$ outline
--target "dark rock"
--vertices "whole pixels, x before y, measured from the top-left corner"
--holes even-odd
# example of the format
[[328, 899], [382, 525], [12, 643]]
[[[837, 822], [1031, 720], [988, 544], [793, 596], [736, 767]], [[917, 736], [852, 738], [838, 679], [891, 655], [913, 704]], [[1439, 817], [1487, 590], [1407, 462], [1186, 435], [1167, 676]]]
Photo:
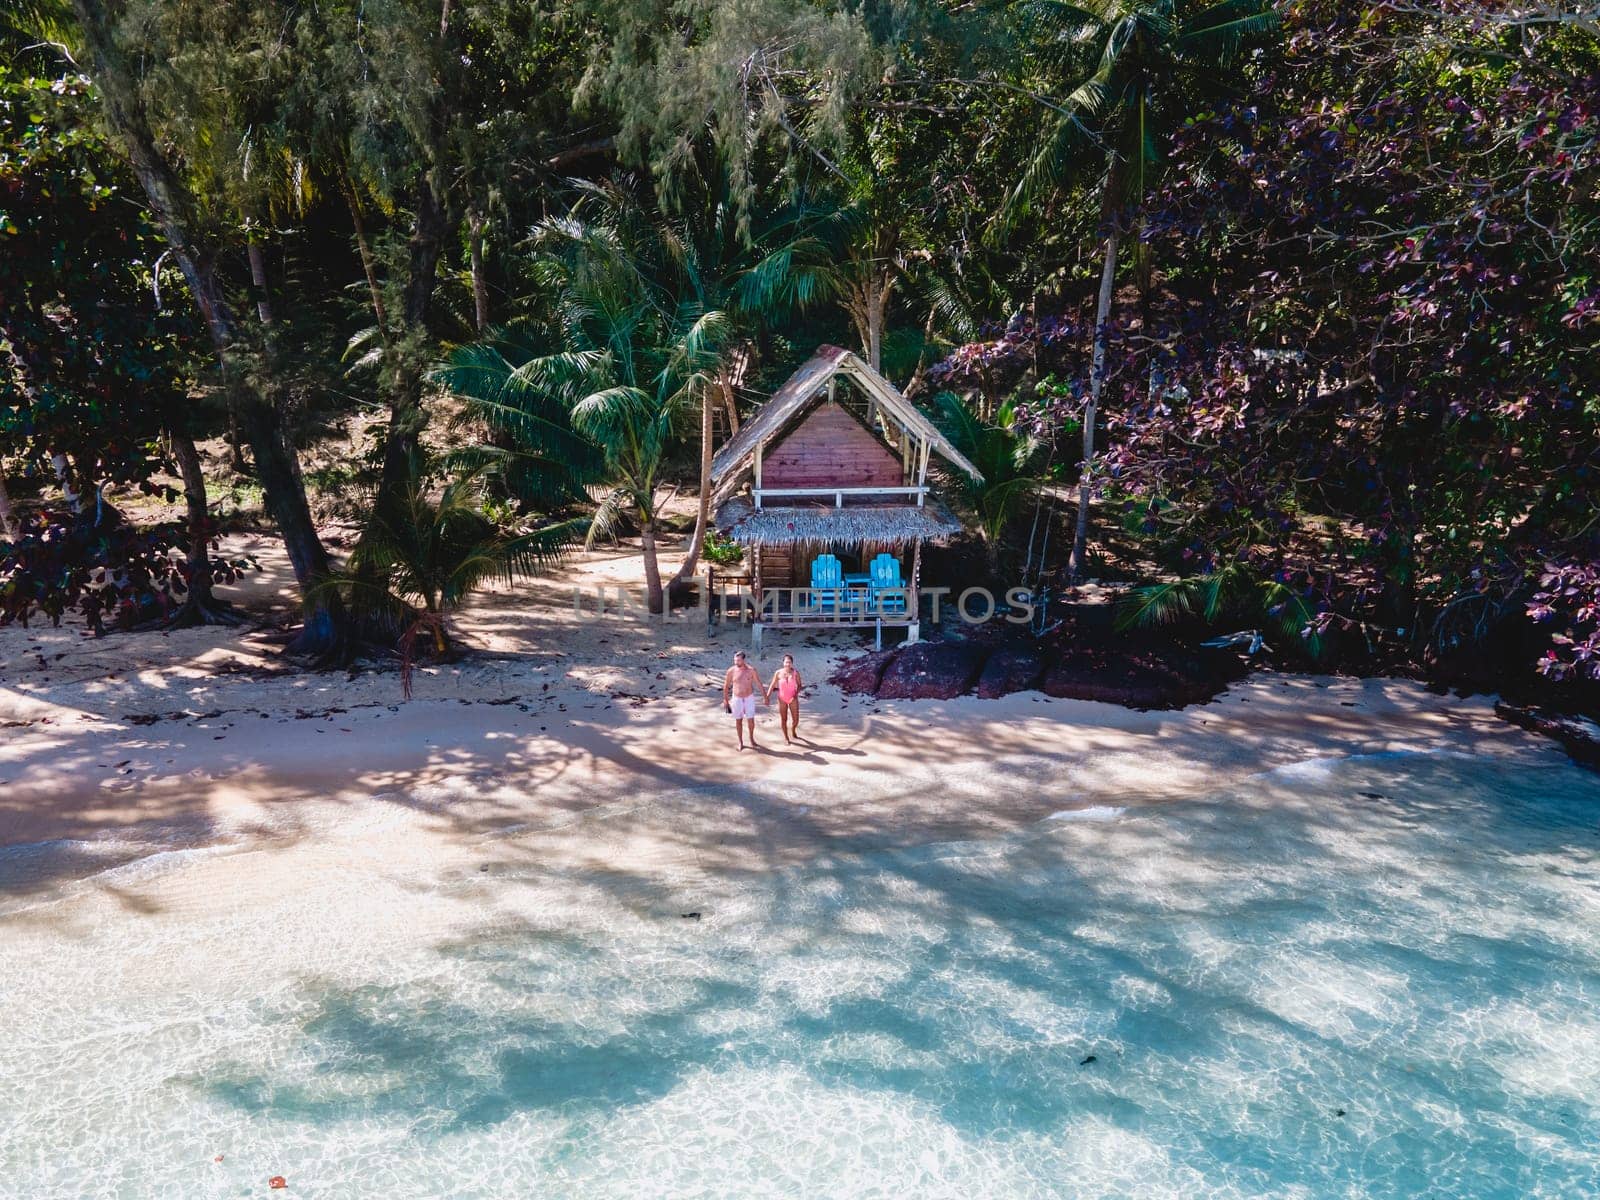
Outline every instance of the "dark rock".
[[903, 648], [884, 670], [876, 694], [883, 699], [952, 699], [969, 691], [983, 667], [989, 652], [987, 647], [963, 641], [951, 640], [921, 643]]
[[1080, 1066], [1088, 1065], [1097, 1062], [1097, 1056], [1090, 1054], [1080, 1061]]
[[900, 647], [870, 653], [848, 660], [839, 666], [828, 680], [848, 694], [875, 694], [887, 666], [900, 652]]
[[1108, 702], [1138, 709], [1172, 709], [1212, 699], [1238, 676], [1239, 666], [1220, 657], [1203, 659], [1173, 651], [1105, 649], [1073, 646], [1045, 673], [1040, 689], [1052, 697]]
[[1042, 648], [1035, 644], [1002, 646], [992, 654], [983, 669], [976, 686], [976, 693], [980, 698], [992, 699], [1031, 688], [1038, 682], [1045, 669], [1045, 658]]
[[1548, 736], [1559, 742], [1574, 761], [1590, 767], [1600, 767], [1600, 724], [1586, 717], [1562, 713], [1537, 706], [1518, 706], [1502, 702], [1496, 704], [1495, 711], [1502, 718], [1522, 728]]

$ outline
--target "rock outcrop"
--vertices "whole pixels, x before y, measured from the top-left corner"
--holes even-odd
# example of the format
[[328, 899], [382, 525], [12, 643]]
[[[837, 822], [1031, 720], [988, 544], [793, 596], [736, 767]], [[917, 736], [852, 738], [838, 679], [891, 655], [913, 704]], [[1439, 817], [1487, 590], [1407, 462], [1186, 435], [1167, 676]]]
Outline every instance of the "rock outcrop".
[[951, 640], [920, 643], [900, 650], [883, 672], [876, 695], [885, 699], [951, 699], [970, 691], [988, 656], [987, 648], [971, 642]]

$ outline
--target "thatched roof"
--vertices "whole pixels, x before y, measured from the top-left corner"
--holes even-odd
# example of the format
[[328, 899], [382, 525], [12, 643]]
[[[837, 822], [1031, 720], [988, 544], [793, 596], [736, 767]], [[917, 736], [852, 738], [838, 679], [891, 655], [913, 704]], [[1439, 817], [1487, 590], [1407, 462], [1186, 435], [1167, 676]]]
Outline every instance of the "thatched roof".
[[964, 457], [911, 402], [901, 395], [884, 377], [851, 351], [827, 344], [819, 348], [732, 438], [715, 454], [712, 471], [714, 482], [723, 485], [751, 463], [759, 446], [779, 433], [794, 417], [824, 397], [823, 389], [830, 378], [842, 373], [854, 381], [897, 425], [974, 479], [982, 481], [982, 474]]
[[962, 524], [943, 504], [930, 496], [923, 507], [907, 505], [865, 505], [756, 508], [747, 497], [739, 496], [724, 502], [716, 512], [715, 523], [718, 530], [742, 546], [823, 543], [850, 545], [902, 543], [917, 539], [940, 543], [961, 532]]

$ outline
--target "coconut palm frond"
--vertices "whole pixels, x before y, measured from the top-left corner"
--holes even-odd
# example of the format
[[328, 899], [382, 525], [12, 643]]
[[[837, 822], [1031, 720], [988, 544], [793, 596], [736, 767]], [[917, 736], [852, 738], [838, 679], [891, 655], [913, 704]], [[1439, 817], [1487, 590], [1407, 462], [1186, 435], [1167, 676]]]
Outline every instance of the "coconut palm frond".
[[600, 540], [615, 538], [615, 530], [625, 507], [631, 502], [631, 495], [628, 491], [618, 488], [610, 491], [600, 502], [591, 518], [590, 524], [585, 536], [584, 544], [586, 548], [591, 548]]
[[1270, 33], [1281, 24], [1281, 16], [1269, 0], [1226, 0], [1190, 17], [1175, 42], [1175, 50], [1183, 56], [1209, 63], [1225, 63], [1231, 61], [1249, 41]]
[[571, 410], [574, 424], [606, 444], [621, 430], [655, 422], [657, 416], [653, 393], [643, 388], [628, 384], [617, 384], [590, 393], [578, 401]]
[[1151, 628], [1175, 623], [1193, 615], [1196, 605], [1196, 581], [1191, 578], [1137, 588], [1118, 603], [1114, 626], [1120, 631]]
[[411, 478], [395, 503], [373, 512], [342, 573], [332, 581], [354, 611], [382, 616], [392, 628], [405, 629], [403, 650], [408, 663], [417, 631], [425, 624], [439, 653], [449, 647], [445, 616], [460, 606], [473, 591], [494, 580], [507, 583], [542, 572], [583, 534], [582, 519], [550, 523], [525, 533], [509, 534], [498, 528], [482, 511], [481, 471], [473, 470], [449, 480], [435, 495], [430, 482], [441, 463], [417, 458], [411, 463]]
[[[1091, 81], [1078, 88], [1074, 96], [1082, 92], [1086, 102], [1081, 108], [1069, 102], [1054, 117], [1052, 126], [1005, 200], [995, 226], [997, 234], [1012, 232], [1020, 220], [1036, 206], [1080, 175], [1097, 157], [1098, 137], [1086, 122], [1084, 113], [1091, 111], [1087, 101], [1100, 95], [1099, 85]], [[1096, 98], [1095, 108], [1101, 104]]]
[[1276, 580], [1262, 583], [1263, 608], [1265, 615], [1273, 621], [1287, 638], [1301, 642], [1313, 658], [1320, 658], [1325, 648], [1322, 636], [1314, 632], [1309, 632], [1315, 613], [1304, 597]]
[[588, 521], [584, 519], [574, 519], [547, 525], [521, 534], [507, 535], [490, 527], [487, 536], [462, 544], [443, 580], [440, 592], [440, 607], [445, 610], [456, 608], [471, 593], [492, 582], [510, 586], [519, 579], [538, 575], [561, 561], [566, 549], [583, 539]]
[[1055, 123], [1013, 188], [1002, 212], [1002, 226], [1009, 229], [1031, 208], [1091, 171], [1105, 174], [1120, 185], [1119, 203], [1137, 203], [1154, 183], [1151, 177], [1163, 157], [1165, 137], [1196, 99], [1228, 89], [1233, 62], [1248, 43], [1268, 33], [1279, 23], [1273, 0], [1222, 0], [1193, 12], [1168, 0], [1123, 0], [1080, 7], [1035, 0], [1025, 8], [1033, 27], [1050, 30], [1055, 39], [1067, 34], [1101, 42], [1097, 63], [1072, 81], [1064, 99], [1052, 105]]
[[346, 374], [352, 377], [377, 370], [381, 366], [386, 350], [384, 331], [376, 325], [361, 329], [350, 337], [342, 357], [346, 364]]
[[957, 290], [951, 279], [941, 274], [934, 274], [928, 278], [925, 288], [936, 314], [942, 321], [954, 340], [958, 342], [976, 341], [980, 334], [981, 323], [975, 310], [965, 297]]
[[978, 515], [986, 541], [996, 548], [1006, 528], [1036, 494], [1043, 481], [1032, 471], [1038, 448], [1032, 439], [1017, 431], [1009, 419], [1009, 409], [1002, 409], [997, 422], [985, 424], [968, 404], [954, 393], [942, 392], [935, 397], [936, 423], [948, 439], [978, 468], [984, 479], [980, 482], [963, 473], [954, 477], [954, 483], [965, 505]]

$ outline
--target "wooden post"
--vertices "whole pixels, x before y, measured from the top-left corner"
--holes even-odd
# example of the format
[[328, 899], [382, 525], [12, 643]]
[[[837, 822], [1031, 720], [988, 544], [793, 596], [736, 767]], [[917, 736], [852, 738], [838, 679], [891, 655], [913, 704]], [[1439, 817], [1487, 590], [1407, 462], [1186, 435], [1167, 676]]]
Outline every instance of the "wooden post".
[[762, 609], [762, 578], [761, 545], [757, 542], [752, 551], [751, 594], [755, 608], [755, 619], [752, 625], [752, 645], [754, 650], [759, 651], [761, 645], [762, 631], [761, 615]]
[[907, 631], [907, 644], [914, 644], [920, 640], [920, 584], [921, 540], [919, 536], [914, 542], [913, 559], [910, 577], [910, 590], [907, 599], [907, 606], [912, 618]]
[[765, 442], [757, 444], [754, 458], [753, 471], [755, 506], [758, 510], [763, 507], [762, 488], [762, 466]]

